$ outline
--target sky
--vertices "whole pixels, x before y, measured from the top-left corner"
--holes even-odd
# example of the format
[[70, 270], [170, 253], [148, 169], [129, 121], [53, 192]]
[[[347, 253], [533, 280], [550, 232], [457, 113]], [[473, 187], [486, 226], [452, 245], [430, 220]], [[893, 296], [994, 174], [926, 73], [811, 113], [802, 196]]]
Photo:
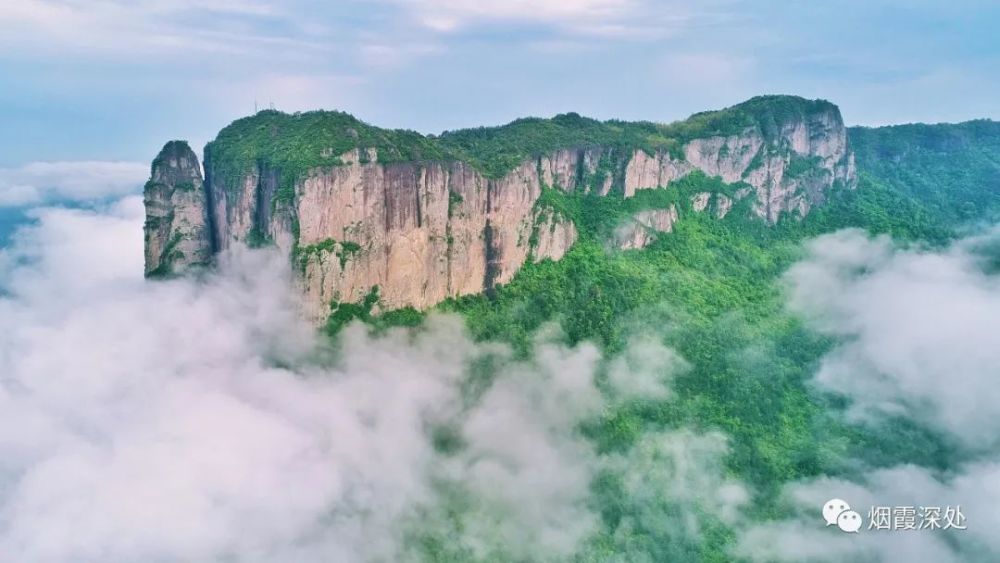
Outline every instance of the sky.
[[[793, 481], [779, 492], [789, 511], [778, 520], [749, 520], [755, 483], [735, 481], [724, 468], [731, 438], [719, 432], [684, 427], [648, 433], [626, 452], [603, 454], [575, 430], [609, 408], [645, 396], [669, 402], [689, 362], [654, 337], [636, 338], [620, 356], [604, 357], [591, 343], [567, 347], [553, 326], [540, 329], [532, 358], [524, 361], [503, 345], [473, 341], [457, 317], [432, 316], [424, 330], [373, 335], [354, 325], [334, 352], [296, 316], [288, 261], [265, 250], [227, 255], [207, 278], [147, 283], [142, 279], [142, 187], [152, 157], [167, 139], [186, 138], [199, 148], [229, 121], [271, 104], [286, 111], [342, 108], [374, 124], [430, 132], [568, 111], [599, 117], [668, 121], [765, 93], [791, 93], [834, 100], [852, 125], [1000, 117], [999, 7], [990, 2], [864, 1], [801, 2], [600, 0], [513, 0], [476, 4], [451, 0], [379, 0], [367, 2], [243, 2], [235, 0], [69, 1], [0, 0], [0, 454], [0, 551], [20, 561], [305, 560], [400, 560], [411, 548], [406, 535], [452, 530], [459, 547], [481, 555], [500, 546], [555, 558], [580, 549], [600, 525], [590, 483], [606, 471], [622, 477], [622, 506], [663, 527], [672, 542], [699, 535], [693, 515], [708, 515], [733, 529], [735, 554], [768, 561], [994, 561], [1000, 553], [1000, 395], [994, 382], [1000, 359], [1000, 286], [987, 257], [1000, 245], [999, 229], [929, 251], [851, 230], [818, 237], [783, 278], [790, 310], [835, 343], [812, 377], [813, 388], [849, 398], [849, 422], [874, 429], [902, 418], [950, 439], [959, 461], [947, 472], [914, 464], [869, 468], [859, 459], [857, 478]], [[855, 505], [962, 504], [969, 518], [969, 533], [847, 537], [822, 527], [816, 512], [832, 493]], [[496, 366], [495, 382], [471, 403], [460, 382], [477, 362]], [[454, 456], [437, 452], [428, 427], [453, 431], [466, 446]], [[623, 560], [642, 560], [641, 545], [622, 542]], [[595, 386], [596, 373], [607, 373], [607, 388]]]
[[288, 0], [6, 0], [0, 6], [0, 190], [46, 190], [46, 186], [24, 181], [24, 166], [39, 162], [149, 162], [166, 140], [182, 137], [199, 149], [230, 121], [272, 104], [280, 110], [341, 109], [379, 126], [414, 129], [426, 133], [573, 111], [594, 117], [672, 121], [702, 110], [724, 107], [761, 93], [787, 93], [826, 98], [840, 105], [848, 124], [955, 121], [1000, 115], [1000, 43], [994, 30], [1000, 25], [1000, 4], [989, 0], [832, 0], [824, 2], [779, 2], [759, 0], [513, 0], [498, 2], [447, 0]]

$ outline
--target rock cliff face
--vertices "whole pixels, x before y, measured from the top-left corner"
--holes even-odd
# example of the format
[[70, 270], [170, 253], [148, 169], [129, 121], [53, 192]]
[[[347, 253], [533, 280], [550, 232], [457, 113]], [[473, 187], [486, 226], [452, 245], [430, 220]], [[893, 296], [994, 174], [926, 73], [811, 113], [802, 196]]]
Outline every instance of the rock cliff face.
[[[698, 135], [680, 135], [669, 145], [628, 147], [625, 142], [602, 144], [587, 141], [523, 156], [501, 174], [487, 174], [464, 146], [426, 158], [402, 158], [397, 137], [373, 137], [366, 147], [366, 137], [382, 131], [362, 125], [346, 127], [342, 136], [358, 146], [340, 152], [338, 143], [319, 141], [318, 157], [328, 164], [292, 169], [297, 155], [281, 153], [282, 159], [246, 158], [237, 162], [220, 142], [239, 143], [240, 155], [264, 154], [265, 149], [310, 141], [324, 131], [311, 130], [287, 140], [279, 129], [248, 121], [238, 133], [224, 131], [206, 150], [204, 183], [196, 157], [184, 143], [170, 142], [156, 159], [147, 189], [146, 274], [177, 273], [210, 262], [212, 255], [234, 244], [273, 244], [289, 254], [297, 273], [307, 315], [320, 322], [329, 314], [331, 303], [359, 302], [377, 286], [380, 308], [428, 307], [452, 297], [481, 292], [509, 282], [527, 261], [559, 260], [581, 235], [571, 219], [545, 203], [544, 190], [630, 199], [640, 190], [663, 189], [697, 170], [736, 186], [728, 194], [706, 192], [694, 194], [688, 206], [645, 210], [632, 215], [620, 225], [609, 242], [622, 249], [640, 248], [671, 229], [685, 209], [726, 217], [737, 200], [752, 196], [751, 212], [772, 224], [784, 213], [803, 217], [835, 185], [854, 186], [855, 171], [840, 113], [833, 104], [801, 101], [808, 108], [780, 118], [746, 119], [724, 128], [704, 126]], [[435, 150], [437, 138], [419, 137], [421, 151]], [[665, 128], [662, 136], [685, 124], [669, 126], [640, 125]]]
[[615, 246], [623, 250], [643, 248], [655, 240], [658, 233], [668, 233], [672, 231], [673, 225], [678, 219], [677, 207], [673, 205], [666, 209], [655, 209], [643, 211], [634, 214], [624, 223], [616, 229], [614, 237]]
[[210, 237], [207, 199], [202, 177], [201, 167], [195, 154], [184, 141], [172, 141], [167, 143], [152, 164], [151, 177], [145, 186], [144, 197], [146, 220], [144, 227], [145, 251], [145, 272], [147, 276], [159, 276], [184, 273], [192, 267], [208, 264], [212, 257], [213, 248]]

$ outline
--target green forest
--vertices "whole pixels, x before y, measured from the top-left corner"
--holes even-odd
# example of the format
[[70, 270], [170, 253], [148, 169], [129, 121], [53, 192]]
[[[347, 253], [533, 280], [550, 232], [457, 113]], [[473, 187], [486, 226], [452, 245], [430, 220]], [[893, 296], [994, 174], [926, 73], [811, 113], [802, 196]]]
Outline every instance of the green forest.
[[340, 156], [355, 148], [375, 149], [378, 161], [383, 163], [458, 160], [469, 163], [488, 177], [498, 179], [529, 157], [567, 147], [605, 146], [624, 152], [640, 149], [650, 152], [660, 149], [674, 152], [679, 157], [680, 146], [694, 138], [741, 133], [748, 128], [757, 128], [766, 136], [776, 135], [778, 125], [821, 111], [836, 111], [836, 106], [827, 101], [775, 95], [757, 97], [725, 109], [698, 113], [685, 120], [669, 124], [615, 120], [599, 121], [572, 113], [560, 114], [550, 119], [522, 118], [505, 125], [446, 131], [439, 135], [423, 135], [415, 131], [379, 128], [340, 111], [314, 111], [290, 114], [273, 110], [263, 110], [252, 116], [237, 120], [223, 129], [205, 148], [205, 167], [212, 181], [232, 187], [240, 176], [256, 168], [280, 171], [282, 189], [287, 192], [312, 169], [342, 164]]
[[[689, 193], [726, 190], [718, 180], [696, 173], [668, 187], [627, 200], [547, 190], [543, 203], [575, 220], [582, 236], [562, 260], [525, 265], [512, 282], [488, 294], [449, 300], [435, 309], [463, 315], [475, 339], [508, 342], [522, 355], [530, 355], [532, 336], [545, 322], [558, 322], [567, 343], [596, 342], [609, 358], [622, 351], [632, 334], [654, 334], [690, 363], [690, 369], [674, 381], [675, 396], [666, 401], [638, 400], [607, 410], [598, 422], [580, 429], [603, 455], [627, 450], [649, 431], [677, 428], [720, 430], [731, 438], [725, 473], [753, 485], [752, 519], [778, 518], [785, 509], [776, 495], [784, 483], [814, 476], [851, 474], [850, 460], [862, 460], [872, 468], [910, 462], [943, 469], [959, 461], [945, 437], [901, 419], [887, 433], [845, 423], [836, 415], [844, 406], [842, 398], [820, 394], [807, 385], [832, 340], [814, 333], [786, 310], [779, 276], [803, 254], [803, 240], [850, 226], [890, 235], [899, 241], [941, 246], [974, 225], [996, 220], [1000, 208], [1000, 122], [979, 121], [955, 125], [919, 125], [850, 129], [850, 141], [857, 154], [860, 181], [856, 189], [839, 189], [803, 220], [785, 219], [772, 228], [750, 215], [747, 201], [720, 221], [707, 213], [683, 213]], [[622, 500], [620, 479], [609, 473], [593, 484], [604, 530], [577, 556], [580, 561], [728, 561], [734, 533], [706, 513], [698, 540], [672, 535], [662, 521], [636, 520], [646, 525], [630, 528], [624, 538], [618, 526], [631, 512], [649, 509]], [[675, 230], [641, 251], [608, 251], [600, 241], [617, 219], [636, 209], [665, 206], [675, 202], [683, 208]], [[351, 319], [363, 318], [377, 330], [396, 325], [419, 326], [426, 314], [410, 309], [371, 316], [372, 298], [363, 304], [342, 306], [326, 329], [333, 336]], [[472, 555], [453, 549], [439, 528], [420, 537], [425, 556], [434, 561], [467, 561]], [[506, 560], [501, 552], [489, 560]], [[465, 135], [490, 136], [484, 131]]]

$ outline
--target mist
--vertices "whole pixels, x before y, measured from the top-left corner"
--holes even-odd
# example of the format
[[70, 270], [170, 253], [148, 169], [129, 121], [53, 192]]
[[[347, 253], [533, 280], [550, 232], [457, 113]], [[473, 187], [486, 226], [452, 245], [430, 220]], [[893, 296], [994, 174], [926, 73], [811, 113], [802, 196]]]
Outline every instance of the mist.
[[[689, 487], [720, 473], [726, 438], [692, 433], [652, 435], [632, 455], [600, 456], [579, 429], [613, 404], [643, 395], [669, 397], [669, 375], [685, 368], [683, 360], [653, 339], [639, 339], [620, 357], [606, 360], [592, 344], [566, 347], [554, 325], [539, 331], [531, 360], [517, 360], [505, 345], [472, 342], [459, 317], [431, 316], [422, 328], [373, 334], [363, 325], [350, 326], [333, 346], [300, 320], [286, 259], [267, 251], [238, 251], [223, 257], [218, 272], [196, 279], [148, 282], [142, 278], [142, 200], [132, 196], [96, 210], [48, 208], [33, 211], [37, 223], [21, 228], [0, 256], [0, 507], [0, 551], [18, 561], [207, 561], [392, 561], [418, 559], [427, 545], [440, 541], [462, 557], [564, 558], [579, 550], [600, 525], [590, 486], [600, 472], [624, 471], [631, 499], [657, 498], [660, 480], [698, 501]], [[712, 510], [731, 512], [746, 497], [735, 484], [712, 502]], [[676, 468], [644, 471], [673, 458]], [[698, 467], [703, 462], [717, 469], [706, 478]], [[609, 374], [601, 389], [596, 382], [599, 368]]]
[[[955, 453], [940, 468], [915, 465], [875, 466], [856, 459], [857, 473], [839, 478], [826, 477], [788, 485], [782, 495], [794, 515], [787, 520], [749, 525], [743, 532], [736, 553], [758, 561], [982, 561], [1000, 558], [1000, 511], [1000, 432], [1000, 279], [996, 275], [1000, 229], [958, 240], [945, 249], [931, 249], [918, 245], [899, 245], [886, 236], [872, 237], [859, 230], [847, 230], [819, 237], [807, 244], [807, 257], [786, 272], [789, 309], [805, 318], [815, 330], [835, 338], [838, 344], [824, 357], [813, 381], [817, 393], [829, 393], [848, 399], [848, 408], [842, 413], [849, 421], [892, 436], [894, 420], [905, 420], [934, 433]], [[843, 498], [864, 516], [871, 506], [961, 506], [967, 530], [863, 531], [857, 536], [819, 527], [818, 509], [829, 498]]]
[[[333, 343], [300, 320], [287, 259], [267, 250], [238, 250], [222, 257], [218, 271], [195, 279], [148, 282], [142, 278], [142, 199], [130, 197], [92, 209], [37, 208], [0, 256], [0, 552], [18, 561], [413, 561], [436, 557], [463, 560], [589, 560], [643, 561], [690, 556], [702, 535], [724, 527], [735, 535], [732, 556], [762, 561], [963, 561], [996, 558], [1000, 545], [992, 531], [1000, 525], [1000, 456], [996, 367], [1000, 365], [1000, 286], [995, 275], [1000, 231], [969, 237], [941, 250], [902, 245], [855, 230], [815, 238], [784, 278], [789, 311], [835, 343], [810, 382], [817, 397], [841, 397], [848, 406], [833, 413], [853, 425], [891, 432], [891, 422], [904, 419], [938, 436], [956, 452], [943, 468], [850, 461], [858, 472], [789, 483], [780, 492], [781, 515], [764, 522], [747, 517], [759, 491], [726, 468], [731, 439], [720, 431], [679, 428], [647, 429], [627, 448], [601, 452], [583, 429], [629, 401], [676, 401], [672, 383], [691, 367], [651, 329], [637, 332], [621, 354], [608, 358], [589, 342], [568, 347], [555, 324], [538, 330], [529, 359], [521, 359], [504, 344], [474, 341], [459, 317], [432, 313], [421, 327], [377, 332], [362, 324], [351, 325]], [[845, 498], [861, 513], [871, 505], [961, 505], [969, 521], [966, 531], [845, 534], [822, 525], [818, 507], [831, 496]], [[606, 527], [608, 501], [621, 519]]]

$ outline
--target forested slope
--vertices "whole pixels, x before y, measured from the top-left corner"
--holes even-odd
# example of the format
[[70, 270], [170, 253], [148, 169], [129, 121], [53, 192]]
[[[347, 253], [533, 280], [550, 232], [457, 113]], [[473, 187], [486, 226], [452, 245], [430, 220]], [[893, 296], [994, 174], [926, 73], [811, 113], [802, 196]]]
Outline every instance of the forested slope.
[[[755, 488], [751, 519], [780, 517], [782, 509], [777, 494], [783, 483], [814, 476], [850, 474], [859, 458], [874, 467], [911, 463], [945, 469], [956, 462], [948, 439], [902, 418], [878, 433], [846, 422], [836, 414], [845, 406], [840, 398], [817, 393], [807, 385], [832, 341], [813, 332], [787, 310], [779, 276], [803, 254], [803, 240], [850, 226], [891, 235], [898, 240], [940, 245], [995, 216], [1000, 207], [1000, 123], [983, 121], [954, 125], [917, 125], [851, 130], [851, 142], [858, 155], [860, 186], [833, 192], [826, 204], [802, 220], [788, 219], [771, 228], [736, 211], [720, 221], [706, 214], [682, 213], [672, 232], [642, 250], [610, 251], [602, 241], [604, 232], [629, 211], [627, 202], [579, 194], [547, 193], [553, 207], [574, 218], [582, 237], [562, 260], [527, 265], [513, 280], [490, 295], [469, 296], [444, 303], [438, 309], [463, 314], [477, 339], [507, 341], [529, 356], [533, 333], [547, 322], [557, 322], [569, 344], [592, 340], [612, 356], [636, 338], [653, 335], [678, 351], [691, 368], [676, 379], [671, 400], [636, 400], [607, 411], [599, 422], [582, 429], [607, 455], [628, 450], [651, 431], [686, 428], [722, 431], [732, 438], [725, 471]], [[669, 523], [642, 518], [648, 508], [624, 500], [622, 476], [610, 473], [594, 484], [604, 530], [579, 557], [596, 561], [617, 555], [625, 560], [728, 561], [734, 532], [708, 514], [702, 516], [700, 539], [671, 533]], [[378, 327], [419, 324], [425, 314], [407, 309], [372, 318], [361, 308], [332, 318], [327, 329], [334, 335], [345, 321], [359, 315]], [[657, 195], [687, 206], [690, 193], [719, 190], [718, 180], [694, 174]], [[435, 558], [461, 560], [469, 554], [449, 552], [447, 538], [430, 534], [426, 541]], [[626, 534], [619, 526], [630, 521]]]

